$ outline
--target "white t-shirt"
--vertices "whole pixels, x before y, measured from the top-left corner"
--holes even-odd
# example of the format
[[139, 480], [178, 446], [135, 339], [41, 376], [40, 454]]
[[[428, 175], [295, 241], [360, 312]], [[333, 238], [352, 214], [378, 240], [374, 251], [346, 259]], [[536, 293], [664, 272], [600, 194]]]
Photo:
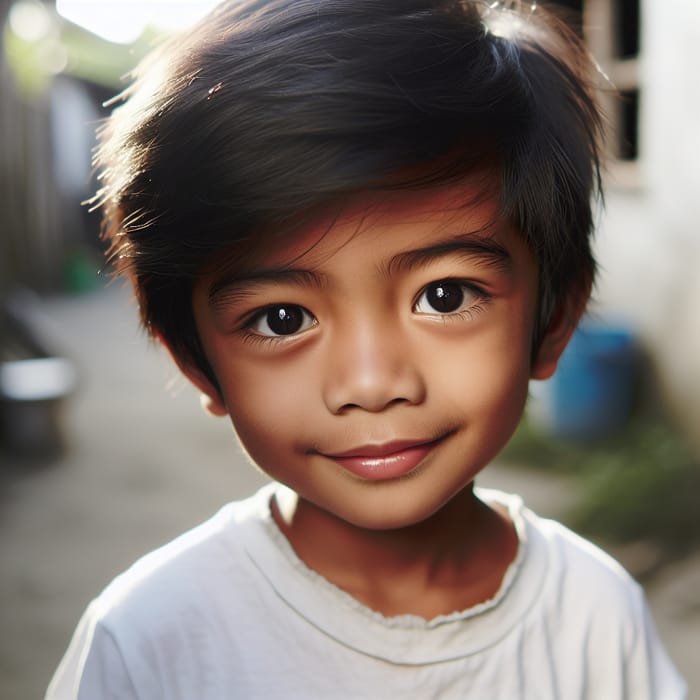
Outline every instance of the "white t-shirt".
[[249, 499], [226, 506], [209, 521], [145, 557], [112, 582], [87, 609], [46, 695], [49, 700], [101, 700], [105, 698], [156, 700], [272, 699], [473, 698], [480, 700], [516, 699], [669, 700], [686, 697], [686, 687], [660, 645], [640, 588], [615, 561], [556, 522], [536, 517], [517, 497], [481, 489], [481, 498], [507, 506], [520, 538], [519, 551], [494, 598], [473, 608], [428, 620], [411, 615], [384, 618], [313, 572], [299, 559], [272, 519], [268, 503], [277, 485], [271, 484]]

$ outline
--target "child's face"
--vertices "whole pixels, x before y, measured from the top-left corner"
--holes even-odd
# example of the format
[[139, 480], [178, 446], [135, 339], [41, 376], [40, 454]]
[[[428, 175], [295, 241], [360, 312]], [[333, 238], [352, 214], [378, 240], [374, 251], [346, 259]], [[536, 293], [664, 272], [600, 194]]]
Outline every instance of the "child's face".
[[221, 386], [221, 398], [195, 370], [185, 372], [209, 396], [212, 412], [229, 415], [248, 454], [268, 475], [292, 488], [303, 499], [357, 526], [380, 529], [405, 526], [425, 519], [463, 489], [506, 443], [521, 417], [530, 375], [545, 376], [553, 369], [546, 338], [541, 356], [531, 363], [532, 336], [536, 309], [537, 271], [532, 255], [521, 237], [505, 223], [489, 226], [497, 214], [494, 202], [484, 201], [460, 207], [456, 201], [471, 201], [474, 191], [464, 186], [387, 196], [380, 205], [358, 207], [334, 222], [306, 230], [289, 242], [274, 244], [244, 271], [206, 277], [194, 287], [194, 314], [203, 345]]

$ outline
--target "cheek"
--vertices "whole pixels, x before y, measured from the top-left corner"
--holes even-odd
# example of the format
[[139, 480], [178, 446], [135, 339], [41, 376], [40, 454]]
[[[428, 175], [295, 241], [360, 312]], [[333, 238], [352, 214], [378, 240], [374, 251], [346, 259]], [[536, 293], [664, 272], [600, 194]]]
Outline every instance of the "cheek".
[[303, 427], [315, 413], [312, 399], [314, 383], [312, 377], [300, 367], [280, 369], [276, 369], [275, 363], [243, 363], [233, 371], [229, 371], [223, 388], [230, 416], [239, 439], [252, 458], [263, 466], [271, 460], [276, 460], [283, 450], [287, 452], [296, 445], [303, 434]]
[[448, 400], [453, 410], [466, 413], [470, 423], [491, 423], [496, 429], [514, 427], [519, 420], [527, 396], [530, 369], [529, 362], [529, 335], [522, 333], [505, 334], [500, 332], [485, 332], [472, 342], [455, 344], [454, 348], [447, 350], [443, 347], [438, 361], [433, 362], [432, 374], [433, 380], [433, 389], [439, 388], [436, 393]]
[[440, 372], [441, 396], [449, 397], [456, 410], [471, 413], [471, 420], [475, 423], [479, 421], [495, 420], [517, 421], [523, 409], [528, 389], [528, 365], [517, 366], [502, 362], [492, 356], [481, 360], [476, 364], [462, 363], [459, 367], [450, 368], [446, 363], [442, 364]]

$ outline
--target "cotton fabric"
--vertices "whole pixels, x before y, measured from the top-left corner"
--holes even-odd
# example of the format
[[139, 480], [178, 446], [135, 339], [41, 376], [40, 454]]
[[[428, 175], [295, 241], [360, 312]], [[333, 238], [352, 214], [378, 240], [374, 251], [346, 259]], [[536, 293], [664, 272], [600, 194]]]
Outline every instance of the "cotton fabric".
[[143, 700], [304, 699], [430, 698], [606, 700], [673, 700], [686, 697], [686, 687], [661, 646], [639, 585], [611, 558], [558, 523], [540, 518], [525, 507], [517, 496], [479, 489], [480, 498], [506, 506], [520, 538], [518, 552], [494, 598], [473, 608], [428, 620], [411, 615], [388, 618], [372, 611], [304, 565], [272, 519], [269, 502], [279, 485], [271, 483], [249, 499], [227, 505], [208, 521], [140, 560], [110, 584], [88, 607], [47, 692], [47, 700], [139, 699]]

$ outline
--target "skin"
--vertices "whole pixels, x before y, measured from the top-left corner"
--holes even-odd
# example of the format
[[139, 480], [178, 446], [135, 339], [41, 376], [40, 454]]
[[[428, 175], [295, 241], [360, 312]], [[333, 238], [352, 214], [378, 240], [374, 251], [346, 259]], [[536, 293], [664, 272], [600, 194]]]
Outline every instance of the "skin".
[[[196, 283], [193, 294], [194, 315], [205, 351], [222, 389], [220, 394], [194, 366], [180, 366], [202, 392], [210, 413], [229, 416], [248, 455], [267, 474], [290, 488], [285, 497], [272, 504], [276, 521], [304, 563], [367, 605], [387, 615], [412, 613], [430, 619], [492, 598], [517, 550], [517, 538], [505, 512], [476, 498], [472, 480], [509, 440], [523, 412], [530, 378], [550, 377], [581, 312], [558, 314], [546, 332], [533, 362], [531, 351], [537, 300], [537, 267], [522, 237], [507, 222], [498, 221], [496, 201], [483, 195], [483, 183], [456, 186], [362, 198], [329, 221], [323, 220], [247, 261], [245, 270], [232, 267], [208, 273]], [[276, 319], [282, 309], [297, 318], [279, 335]], [[449, 311], [434, 306], [449, 291]]]

